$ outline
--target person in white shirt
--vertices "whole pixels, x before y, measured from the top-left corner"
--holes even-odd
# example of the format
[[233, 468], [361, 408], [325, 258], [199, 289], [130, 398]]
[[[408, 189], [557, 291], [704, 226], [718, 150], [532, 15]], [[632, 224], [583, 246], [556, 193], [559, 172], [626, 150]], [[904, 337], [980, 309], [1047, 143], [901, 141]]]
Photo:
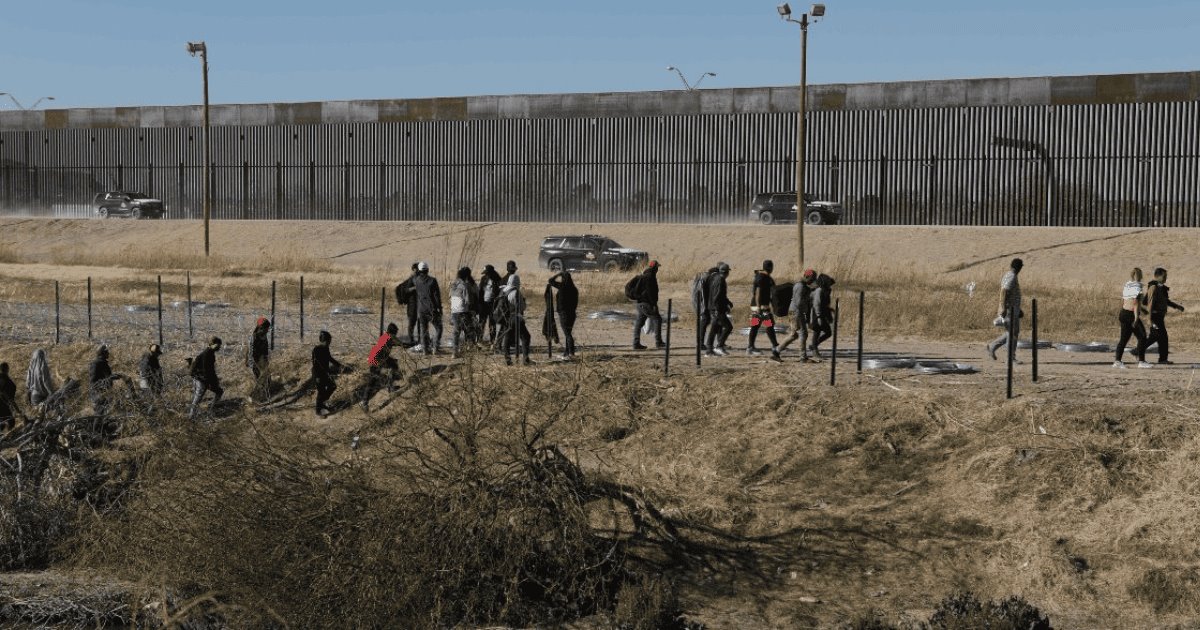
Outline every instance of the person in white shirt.
[[1144, 353], [1142, 349], [1145, 345], [1146, 335], [1146, 330], [1143, 319], [1149, 313], [1142, 303], [1144, 288], [1142, 281], [1144, 272], [1139, 268], [1134, 268], [1130, 275], [1130, 280], [1124, 284], [1122, 291], [1122, 304], [1118, 319], [1120, 326], [1120, 335], [1115, 354], [1114, 368], [1124, 369], [1123, 355], [1131, 336], [1136, 337], [1138, 344], [1135, 350], [1139, 367], [1151, 367], [1144, 360]]
[[[1019, 337], [1019, 323], [1023, 314], [1021, 310], [1021, 294], [1018, 276], [1023, 268], [1023, 260], [1015, 257], [1011, 262], [1010, 269], [1003, 277], [1001, 281], [1001, 297], [997, 312], [997, 320], [1003, 323], [1003, 331], [1000, 336], [988, 344], [988, 350], [992, 360], [997, 360], [996, 351], [1009, 341], [1010, 330], [1013, 337]], [[1010, 313], [1015, 314], [1015, 318], [1009, 322]]]

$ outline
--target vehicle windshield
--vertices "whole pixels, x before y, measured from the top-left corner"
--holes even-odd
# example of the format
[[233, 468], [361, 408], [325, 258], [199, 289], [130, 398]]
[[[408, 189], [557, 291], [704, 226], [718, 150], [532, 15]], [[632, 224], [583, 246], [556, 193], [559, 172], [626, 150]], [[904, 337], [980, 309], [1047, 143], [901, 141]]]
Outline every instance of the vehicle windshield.
[[139, 192], [127, 192], [126, 194], [129, 198], [134, 199], [148, 199], [149, 197], [143, 193]]
[[623, 247], [615, 241], [611, 239], [605, 239], [603, 243], [603, 249], [620, 249]]

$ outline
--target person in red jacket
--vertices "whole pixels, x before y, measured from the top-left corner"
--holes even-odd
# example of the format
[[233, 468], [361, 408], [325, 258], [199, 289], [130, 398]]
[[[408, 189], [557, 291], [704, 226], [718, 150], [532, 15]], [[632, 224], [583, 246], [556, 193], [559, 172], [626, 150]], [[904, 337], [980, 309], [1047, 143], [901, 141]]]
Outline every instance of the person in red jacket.
[[369, 411], [369, 399], [385, 385], [391, 390], [393, 382], [399, 369], [396, 359], [390, 356], [391, 349], [399, 344], [396, 338], [398, 328], [395, 323], [389, 323], [385, 332], [379, 338], [368, 354], [368, 365], [369, 369], [366, 384], [363, 391], [362, 404], [364, 411]]

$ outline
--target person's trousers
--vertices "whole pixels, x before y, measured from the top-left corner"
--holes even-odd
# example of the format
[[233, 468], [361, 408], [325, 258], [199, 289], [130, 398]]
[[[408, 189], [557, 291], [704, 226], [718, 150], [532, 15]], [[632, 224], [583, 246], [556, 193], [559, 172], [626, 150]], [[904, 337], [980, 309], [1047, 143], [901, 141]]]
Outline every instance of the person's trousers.
[[489, 343], [494, 343], [497, 335], [497, 323], [493, 316], [495, 306], [495, 302], [482, 302], [480, 312], [480, 327], [481, 339], [483, 333], [487, 333]]
[[1151, 314], [1151, 329], [1144, 342], [1139, 348], [1139, 354], [1144, 360], [1146, 347], [1147, 348], [1157, 342], [1158, 360], [1161, 363], [1168, 361], [1169, 349], [1169, 335], [1165, 323], [1165, 313], [1161, 314]]
[[218, 384], [211, 386], [202, 380], [193, 378], [193, 395], [191, 404], [189, 408], [189, 417], [194, 417], [203, 398], [206, 392], [211, 390], [215, 395], [210, 406], [210, 410], [215, 410], [223, 395], [223, 388]]
[[664, 343], [662, 337], [662, 319], [657, 305], [639, 302], [637, 305], [637, 314], [633, 329], [633, 338], [634, 344], [640, 343], [640, 336], [643, 327], [648, 320], [655, 339], [656, 344], [661, 345]]
[[779, 349], [781, 353], [784, 350], [797, 340], [800, 340], [802, 358], [806, 359], [809, 357], [808, 350], [808, 345], [809, 333], [807, 317], [799, 316], [795, 316], [792, 320], [793, 329], [789, 337], [783, 341]]
[[573, 335], [573, 328], [577, 317], [577, 313], [566, 313], [558, 312], [559, 323], [563, 331], [564, 339], [564, 354], [568, 356], [574, 356], [575, 352], [575, 341]]
[[768, 312], [765, 317], [761, 314], [757, 317], [752, 318], [748, 342], [748, 348], [752, 349], [755, 348], [755, 342], [759, 331], [762, 326], [769, 322], [770, 326], [766, 326], [766, 333], [771, 344], [772, 350], [776, 350], [779, 344], [778, 343], [774, 326], [774, 317]]
[[416, 331], [418, 320], [417, 308], [415, 302], [411, 302], [406, 306], [407, 314], [407, 331], [409, 344], [414, 346], [417, 342], [416, 335]]
[[529, 360], [531, 337], [522, 317], [513, 316], [509, 324], [501, 330], [501, 336], [503, 341], [505, 360], [510, 363], [514, 346], [517, 346], [515, 353], [519, 356], [523, 356], [525, 360]]
[[706, 342], [706, 332], [711, 323], [711, 316], [707, 310], [704, 310], [697, 313], [697, 343], [701, 345], [703, 349], [708, 349]]
[[716, 348], [724, 348], [727, 340], [732, 331], [733, 326], [726, 311], [712, 311], [710, 314], [711, 321], [707, 336], [706, 345], [710, 351]]
[[1134, 353], [1139, 362], [1144, 360], [1144, 349], [1147, 343], [1143, 324], [1138, 319], [1133, 311], [1122, 309], [1118, 318], [1120, 326], [1120, 337], [1115, 352], [1115, 361], [1121, 361], [1128, 342], [1132, 336], [1138, 340]]
[[251, 398], [263, 401], [268, 400], [270, 396], [269, 377], [268, 369], [269, 365], [269, 359], [265, 357], [256, 360], [252, 363], [251, 368], [255, 381], [252, 391]]
[[[443, 327], [442, 320], [440, 315], [422, 314], [418, 318], [418, 326], [420, 333], [421, 343], [425, 354], [433, 354], [440, 346], [443, 333]], [[429, 334], [429, 328], [431, 324], [435, 334], [435, 339], [430, 339]]]
[[[1002, 328], [1002, 333], [998, 337], [988, 344], [989, 353], [993, 353], [1002, 348], [1009, 341], [1010, 327], [1012, 335], [1016, 338], [1019, 338], [1020, 332], [1020, 319], [1019, 317], [1014, 320], [1011, 320], [1009, 324]], [[1014, 345], [1014, 356], [1016, 349]]]
[[819, 317], [812, 325], [813, 334], [812, 339], [811, 349], [816, 350], [820, 344], [832, 337], [832, 313], [825, 317]]
[[336, 384], [333, 379], [328, 376], [316, 377], [316, 399], [315, 410], [318, 412], [327, 407], [326, 403], [337, 388]]
[[367, 376], [366, 382], [363, 389], [362, 404], [365, 410], [370, 400], [380, 389], [386, 387], [390, 390], [399, 367], [395, 359], [389, 357], [382, 366], [370, 366]]
[[474, 325], [474, 314], [469, 312], [451, 313], [451, 321], [453, 333], [452, 340], [452, 346], [455, 353], [459, 352], [462, 343], [471, 341], [474, 337], [473, 333]]

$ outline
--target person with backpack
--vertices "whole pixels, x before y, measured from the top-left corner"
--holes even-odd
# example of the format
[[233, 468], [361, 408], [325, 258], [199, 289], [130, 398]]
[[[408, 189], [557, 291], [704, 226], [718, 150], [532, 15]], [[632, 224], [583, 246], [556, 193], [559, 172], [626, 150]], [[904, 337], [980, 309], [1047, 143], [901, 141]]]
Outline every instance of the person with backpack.
[[316, 388], [315, 416], [322, 417], [329, 415], [331, 411], [327, 405], [329, 399], [337, 388], [333, 375], [344, 371], [343, 365], [332, 357], [330, 350], [332, 337], [328, 331], [322, 330], [318, 336], [319, 344], [313, 347], [311, 375]]
[[637, 312], [633, 330], [633, 350], [644, 350], [648, 348], [640, 343], [640, 338], [643, 327], [649, 322], [649, 326], [655, 336], [655, 348], [662, 348], [666, 346], [662, 338], [662, 318], [658, 307], [659, 291], [657, 276], [660, 266], [656, 260], [651, 260], [644, 271], [630, 280], [625, 287], [625, 293], [626, 297], [637, 304], [636, 308]]
[[156, 399], [161, 398], [164, 387], [164, 380], [159, 358], [163, 352], [158, 344], [150, 344], [146, 353], [144, 353], [139, 362], [139, 388], [145, 397]]
[[206, 391], [212, 391], [214, 396], [210, 406], [210, 412], [214, 411], [221, 399], [224, 392], [216, 372], [216, 354], [221, 348], [223, 344], [221, 338], [213, 336], [204, 350], [191, 361], [189, 373], [193, 380], [193, 395], [188, 414], [189, 419], [194, 418]]
[[1154, 279], [1148, 283], [1144, 300], [1149, 312], [1150, 326], [1149, 333], [1139, 348], [1139, 352], [1143, 358], [1143, 364], [1146, 349], [1157, 342], [1158, 346], [1158, 365], [1170, 365], [1174, 363], [1169, 360], [1169, 336], [1165, 323], [1165, 317], [1170, 307], [1182, 312], [1186, 311], [1184, 306], [1171, 301], [1169, 295], [1169, 288], [1166, 284], [1167, 278], [1167, 270], [1161, 267], [1154, 270]]
[[520, 277], [516, 274], [515, 270], [508, 275], [508, 280], [502, 291], [501, 297], [506, 303], [503, 308], [505, 322], [501, 332], [501, 337], [504, 348], [505, 361], [507, 365], [512, 365], [511, 351], [514, 345], [519, 345], [517, 352], [518, 356], [523, 355], [523, 361], [525, 365], [530, 365], [530, 347], [531, 337], [524, 322], [525, 316], [526, 302], [521, 289]]
[[763, 354], [755, 346], [756, 339], [760, 328], [765, 326], [768, 338], [772, 345], [771, 349], [773, 361], [781, 361], [779, 347], [774, 327], [773, 303], [775, 283], [771, 275], [773, 268], [773, 261], [765, 259], [761, 269], [755, 271], [752, 284], [750, 307], [751, 312], [747, 356], [757, 356]]
[[806, 269], [803, 273], [800, 281], [796, 282], [793, 288], [789, 308], [792, 315], [792, 331], [789, 337], [780, 344], [780, 353], [787, 349], [789, 345], [799, 339], [802, 354], [801, 361], [807, 363], [814, 363], [818, 361], [809, 355], [809, 327], [812, 322], [813, 299], [812, 295], [816, 285], [817, 273], [812, 269]]
[[812, 324], [813, 338], [810, 350], [813, 356], [819, 359], [821, 355], [819, 349], [819, 345], [831, 337], [834, 314], [832, 306], [832, 287], [836, 281], [830, 276], [821, 272], [816, 278], [815, 282], [816, 288], [812, 293], [813, 306], [810, 317]]
[[476, 340], [475, 331], [477, 327], [475, 323], [475, 316], [477, 309], [478, 296], [476, 286], [469, 267], [462, 267], [458, 272], [450, 290], [451, 322], [453, 331], [452, 344], [454, 357], [460, 356], [462, 344]]
[[696, 342], [702, 351], [710, 350], [706, 342], [706, 332], [711, 322], [708, 306], [708, 281], [712, 275], [718, 273], [719, 264], [698, 274], [693, 278], [690, 289], [693, 309], [697, 320], [697, 333]]
[[396, 338], [398, 334], [398, 328], [395, 323], [389, 323], [386, 329], [368, 353], [368, 372], [361, 402], [364, 412], [369, 411], [369, 402], [376, 392], [386, 386], [390, 393], [393, 388], [393, 383], [399, 370], [398, 362], [390, 355], [391, 349], [400, 344]]
[[269, 334], [271, 326], [271, 321], [264, 317], [259, 317], [249, 340], [247, 348], [246, 362], [251, 371], [254, 378], [254, 384], [250, 396], [250, 400], [266, 401], [270, 395], [270, 386], [268, 370], [269, 364], [270, 345]]
[[56, 390], [48, 362], [46, 351], [38, 347], [32, 353], [26, 377], [26, 384], [30, 406], [35, 410], [40, 408]]
[[112, 400], [111, 390], [114, 382], [127, 379], [124, 375], [113, 373], [109, 360], [110, 354], [107, 345], [101, 345], [97, 350], [95, 358], [89, 365], [89, 396], [93, 404], [93, 409], [96, 415], [106, 415], [111, 408]]
[[727, 340], [733, 328], [729, 315], [732, 304], [728, 299], [727, 279], [730, 272], [730, 266], [723, 262], [718, 265], [718, 271], [708, 279], [708, 289], [707, 294], [710, 323], [706, 344], [707, 350], [706, 356], [727, 356], [725, 345]]
[[576, 349], [573, 333], [573, 328], [577, 318], [577, 312], [579, 301], [579, 292], [569, 271], [565, 270], [549, 278], [548, 286], [557, 291], [554, 308], [558, 316], [558, 322], [562, 329], [564, 348], [562, 359], [574, 358]]
[[1144, 350], [1146, 337], [1143, 316], [1149, 312], [1141, 303], [1144, 296], [1143, 273], [1140, 268], [1134, 268], [1130, 275], [1130, 280], [1125, 283], [1122, 289], [1122, 303], [1118, 318], [1120, 329], [1119, 339], [1115, 352], [1114, 368], [1125, 369], [1123, 361], [1123, 355], [1131, 336], [1136, 337], [1137, 343], [1134, 351], [1139, 367], [1151, 367], [1144, 359]]
[[418, 319], [417, 308], [417, 298], [414, 288], [414, 280], [418, 274], [419, 263], [414, 262], [411, 267], [411, 276], [395, 287], [395, 294], [398, 305], [405, 307], [407, 314], [408, 347], [417, 345], [415, 334]]
[[[423, 261], [418, 263], [417, 274], [413, 279], [413, 288], [417, 302], [417, 324], [420, 335], [420, 345], [425, 355], [439, 354], [443, 331], [442, 316], [442, 307], [440, 289], [436, 278], [429, 275], [429, 266], [427, 262]], [[429, 329], [432, 324], [435, 336], [432, 340], [429, 336]]]
[[497, 332], [497, 324], [492, 315], [504, 283], [492, 264], [487, 264], [480, 280], [480, 290], [481, 298], [478, 310], [480, 325], [481, 340], [486, 328], [489, 343], [494, 344]]

